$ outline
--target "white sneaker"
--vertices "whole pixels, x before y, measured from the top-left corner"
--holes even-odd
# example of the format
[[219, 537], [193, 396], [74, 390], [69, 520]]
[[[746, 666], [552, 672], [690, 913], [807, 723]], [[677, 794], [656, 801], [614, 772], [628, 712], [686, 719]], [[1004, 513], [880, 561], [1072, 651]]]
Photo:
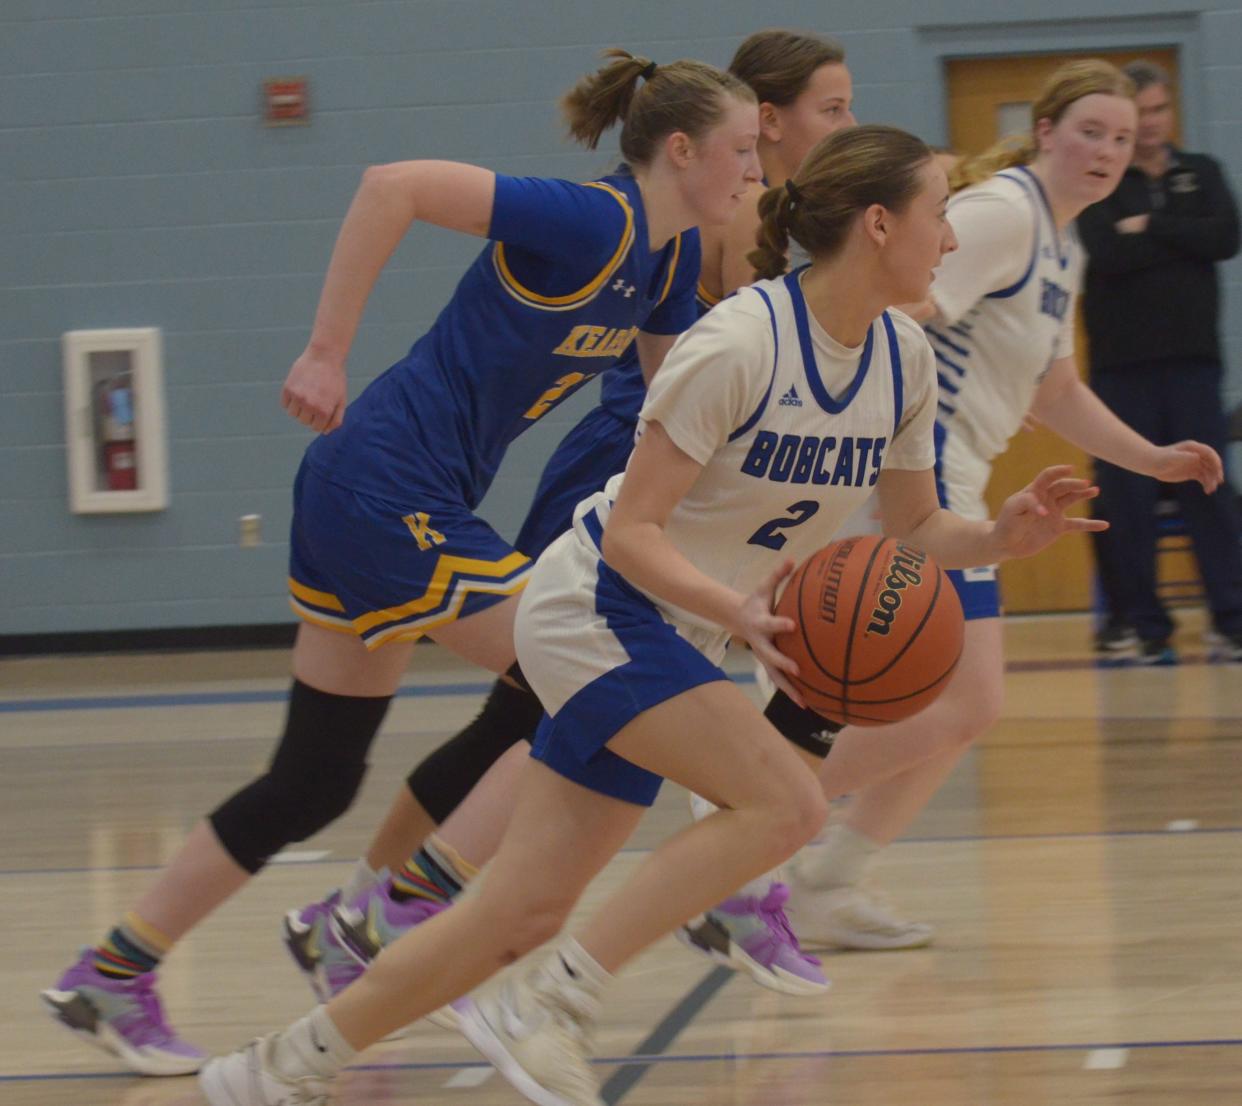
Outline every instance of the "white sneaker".
[[254, 1041], [244, 1048], [226, 1056], [210, 1060], [199, 1073], [200, 1089], [210, 1106], [328, 1106], [330, 1100], [327, 1082], [315, 1076], [307, 1076], [290, 1079], [276, 1072], [271, 1061], [271, 1054], [277, 1035], [273, 1034]]
[[541, 1106], [603, 1106], [597, 1078], [590, 1064], [591, 1045], [590, 1032], [600, 1006], [598, 1000], [582, 990], [564, 984], [543, 966], [524, 979], [508, 981], [485, 997], [463, 999], [455, 1004], [461, 1032], [525, 1098]]
[[811, 886], [802, 876], [799, 865], [795, 863], [787, 870], [786, 877], [790, 886], [790, 897], [785, 906], [786, 913], [803, 946], [810, 949], [896, 950], [922, 947], [932, 943], [935, 930], [931, 925], [901, 918], [879, 890], [866, 885], [822, 889]]

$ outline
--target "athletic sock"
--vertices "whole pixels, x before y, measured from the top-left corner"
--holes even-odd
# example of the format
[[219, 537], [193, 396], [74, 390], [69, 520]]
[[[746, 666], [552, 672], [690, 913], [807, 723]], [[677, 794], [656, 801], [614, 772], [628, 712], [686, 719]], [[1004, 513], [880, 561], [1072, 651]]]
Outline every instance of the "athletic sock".
[[597, 1000], [612, 977], [574, 937], [566, 936], [556, 943], [554, 956], [548, 962], [548, 968], [561, 983]]
[[295, 1022], [276, 1038], [272, 1054], [272, 1063], [278, 1074], [288, 1079], [296, 1079], [309, 1075], [331, 1080], [358, 1052], [346, 1041], [328, 1015], [325, 1006], [319, 1006], [307, 1015]]
[[381, 874], [370, 867], [365, 857], [359, 858], [341, 889], [341, 902], [348, 904], [352, 902], [381, 879]]
[[825, 889], [857, 885], [861, 883], [871, 862], [885, 846], [844, 824], [834, 824], [825, 831], [822, 842], [807, 847], [799, 854], [798, 871], [812, 886]]
[[104, 941], [95, 949], [94, 968], [102, 974], [114, 979], [129, 979], [155, 970], [174, 942], [162, 933], [142, 920], [137, 914], [129, 912], [108, 934]]
[[437, 835], [432, 835], [418, 852], [409, 858], [401, 870], [392, 876], [391, 898], [398, 903], [417, 898], [447, 904], [459, 894], [466, 883], [476, 875], [478, 870], [461, 856], [454, 848]]

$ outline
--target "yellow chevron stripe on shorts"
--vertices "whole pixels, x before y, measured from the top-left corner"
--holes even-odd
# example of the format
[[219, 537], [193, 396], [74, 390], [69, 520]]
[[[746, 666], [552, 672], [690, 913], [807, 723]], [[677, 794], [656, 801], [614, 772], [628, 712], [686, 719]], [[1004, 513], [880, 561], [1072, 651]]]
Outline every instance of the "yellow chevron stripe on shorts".
[[532, 561], [517, 551], [496, 562], [445, 554], [440, 556], [430, 583], [422, 596], [405, 604], [358, 617], [353, 622], [354, 629], [362, 638], [369, 649], [389, 641], [417, 639], [438, 626], [455, 621], [469, 593], [487, 593], [507, 596], [522, 591]]
[[496, 242], [493, 249], [493, 265], [502, 286], [512, 297], [527, 306], [550, 311], [563, 311], [575, 309], [593, 300], [605, 286], [608, 280], [624, 260], [633, 244], [635, 236], [633, 209], [622, 192], [603, 182], [590, 182], [584, 186], [603, 189], [620, 204], [625, 214], [626, 222], [616, 251], [598, 275], [581, 289], [563, 296], [545, 296], [523, 286], [512, 273], [505, 258], [504, 243]]
[[296, 615], [302, 620], [319, 627], [352, 634], [356, 632], [351, 621], [344, 613], [345, 608], [338, 597], [330, 593], [308, 587], [290, 576], [287, 581], [289, 593], [289, 604]]
[[319, 627], [356, 636], [356, 631], [351, 621], [345, 618], [334, 619], [324, 615], [318, 611], [303, 605], [294, 596], [290, 595], [289, 604], [294, 613], [303, 621]]
[[288, 577], [288, 584], [289, 590], [292, 596], [313, 607], [340, 612], [344, 613], [344, 607], [338, 598], [333, 594], [313, 589], [296, 581], [293, 577]]

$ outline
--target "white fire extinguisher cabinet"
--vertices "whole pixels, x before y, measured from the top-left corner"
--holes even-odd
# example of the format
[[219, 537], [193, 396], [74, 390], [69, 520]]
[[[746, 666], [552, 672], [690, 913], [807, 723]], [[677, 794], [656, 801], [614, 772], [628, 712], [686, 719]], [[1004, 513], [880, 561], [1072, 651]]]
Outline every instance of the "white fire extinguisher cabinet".
[[74, 513], [138, 512], [164, 509], [168, 503], [167, 449], [161, 340], [159, 328], [69, 330], [62, 339], [70, 507]]

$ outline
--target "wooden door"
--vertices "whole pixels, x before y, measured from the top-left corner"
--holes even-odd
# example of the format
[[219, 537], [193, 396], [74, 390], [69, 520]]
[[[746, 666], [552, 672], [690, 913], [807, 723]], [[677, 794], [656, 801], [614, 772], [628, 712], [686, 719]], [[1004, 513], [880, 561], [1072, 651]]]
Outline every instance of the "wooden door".
[[[950, 60], [946, 64], [951, 146], [961, 154], [980, 153], [1005, 135], [1029, 124], [1029, 105], [1035, 100], [1044, 81], [1057, 67], [1078, 55], [1042, 55]], [[1082, 610], [1091, 608], [1093, 565], [1088, 537], [1071, 535], [1037, 557], [1005, 564], [1001, 574], [1001, 587], [1005, 610], [1015, 613]], [[1089, 459], [1079, 450], [1044, 428], [1020, 432], [996, 461], [987, 497], [993, 513], [1007, 496], [1029, 481], [1042, 468], [1053, 463], [1069, 463], [1089, 475]], [[1166, 68], [1177, 84], [1177, 54], [1173, 49], [1092, 53], [1120, 66], [1142, 56]], [[1080, 313], [1076, 346], [1081, 372], [1086, 373], [1087, 353]]]

